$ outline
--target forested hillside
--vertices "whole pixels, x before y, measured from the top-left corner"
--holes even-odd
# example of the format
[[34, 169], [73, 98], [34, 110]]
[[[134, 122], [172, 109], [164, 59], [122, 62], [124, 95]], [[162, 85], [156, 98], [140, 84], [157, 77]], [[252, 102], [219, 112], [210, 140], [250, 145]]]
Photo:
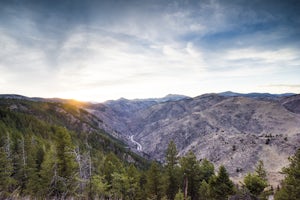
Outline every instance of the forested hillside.
[[0, 197], [2, 198], [23, 196], [51, 198], [55, 197], [62, 198], [70, 196], [83, 197], [95, 197], [100, 195], [108, 195], [109, 189], [112, 179], [112, 173], [126, 173], [128, 168], [133, 173], [137, 173], [139, 169], [144, 169], [148, 166], [148, 161], [129, 151], [124, 144], [110, 136], [98, 128], [99, 121], [85, 111], [74, 105], [70, 104], [39, 102], [35, 102], [26, 100], [4, 99], [0, 99]]
[[[204, 199], [212, 200], [233, 199], [266, 199], [268, 195], [273, 194], [274, 190], [269, 184], [266, 175], [266, 170], [262, 161], [256, 163], [255, 172], [246, 175], [238, 187], [232, 182], [225, 167], [221, 165], [218, 169], [207, 159], [198, 160], [195, 154], [191, 151], [179, 158], [176, 144], [172, 141], [168, 144], [164, 154], [165, 163], [150, 162], [131, 152], [128, 147], [99, 128], [102, 122], [92, 115], [81, 109], [82, 104], [78, 102], [60, 102], [34, 101], [26, 99], [9, 99], [1, 98], [0, 103], [0, 199], [7, 199], [104, 199], [125, 199], [136, 200], [154, 199], [159, 200], [163, 199], [178, 200], [189, 199], [193, 200]], [[287, 176], [282, 185], [282, 189], [276, 194], [276, 198], [283, 199], [288, 195], [293, 195], [295, 200], [298, 196], [299, 152], [291, 160], [291, 165], [283, 171]]]

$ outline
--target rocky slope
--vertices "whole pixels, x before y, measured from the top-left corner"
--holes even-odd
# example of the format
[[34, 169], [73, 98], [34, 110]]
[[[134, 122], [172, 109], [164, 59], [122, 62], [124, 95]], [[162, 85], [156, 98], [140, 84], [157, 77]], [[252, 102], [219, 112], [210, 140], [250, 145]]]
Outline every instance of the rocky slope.
[[[147, 109], [155, 105], [168, 102], [173, 102], [183, 100], [192, 99], [186, 96], [180, 95], [168, 95], [162, 98], [142, 99], [129, 100], [124, 98], [118, 100], [112, 101], [108, 101], [104, 103], [96, 104], [90, 104], [84, 107], [87, 110], [95, 115], [104, 122], [101, 127], [108, 132], [113, 134], [116, 138], [122, 139], [131, 144], [130, 135], [136, 135], [136, 130], [138, 127], [143, 128], [139, 123], [141, 122], [139, 112]], [[142, 123], [147, 123], [146, 121]]]
[[144, 152], [148, 154], [153, 158], [163, 161], [164, 153], [170, 140], [174, 140], [179, 150], [179, 154], [182, 155], [191, 150], [196, 154], [199, 159], [206, 157], [217, 165], [224, 164], [227, 168], [232, 176], [237, 180], [247, 172], [252, 170], [259, 160], [263, 160], [268, 171], [270, 182], [276, 184], [282, 178], [279, 172], [283, 166], [287, 165], [287, 158], [294, 153], [296, 149], [300, 147], [300, 95], [285, 94], [283, 95], [277, 95], [253, 93], [248, 95], [241, 95], [229, 92], [218, 94], [208, 94], [193, 98], [184, 98], [167, 101], [139, 100], [130, 101], [125, 99], [89, 106], [89, 110], [98, 117], [113, 130], [124, 137], [128, 141], [130, 136], [134, 135], [136, 141], [142, 145]]

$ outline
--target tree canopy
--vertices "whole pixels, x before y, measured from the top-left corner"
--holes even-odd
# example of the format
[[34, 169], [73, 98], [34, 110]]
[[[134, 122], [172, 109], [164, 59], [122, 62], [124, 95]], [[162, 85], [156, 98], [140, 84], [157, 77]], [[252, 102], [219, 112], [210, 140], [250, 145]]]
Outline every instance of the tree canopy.
[[275, 197], [276, 200], [282, 200], [286, 199], [293, 200], [299, 200], [300, 198], [300, 148], [299, 148], [294, 156], [290, 157], [289, 162], [290, 160], [290, 165], [282, 170], [282, 171], [285, 175], [285, 179], [283, 180], [281, 184], [281, 188], [276, 192]]

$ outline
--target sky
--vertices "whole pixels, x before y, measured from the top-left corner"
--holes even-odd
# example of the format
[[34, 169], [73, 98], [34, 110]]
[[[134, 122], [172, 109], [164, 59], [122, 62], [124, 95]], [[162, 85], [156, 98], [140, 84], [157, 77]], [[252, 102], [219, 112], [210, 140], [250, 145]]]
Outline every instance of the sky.
[[158, 97], [162, 97], [168, 94], [181, 94], [193, 97], [206, 93], [230, 91], [245, 93], [252, 92], [284, 93], [288, 92], [300, 93], [300, 0], [199, 0], [195, 1], [183, 0], [112, 0], [108, 1], [94, 0], [35, 0], [0, 0], [0, 94], [19, 94], [32, 97], [56, 97], [98, 102], [123, 97], [128, 99]]

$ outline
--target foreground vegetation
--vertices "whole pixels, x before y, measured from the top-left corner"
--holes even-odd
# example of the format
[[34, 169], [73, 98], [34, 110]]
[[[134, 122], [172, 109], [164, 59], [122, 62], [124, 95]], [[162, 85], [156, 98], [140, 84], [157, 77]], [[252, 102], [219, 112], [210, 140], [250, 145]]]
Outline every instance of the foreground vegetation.
[[[174, 143], [170, 142], [165, 155], [165, 165], [154, 162], [150, 164], [146, 160], [131, 152], [120, 142], [112, 138], [97, 128], [93, 121], [89, 121], [86, 113], [73, 105], [56, 103], [34, 102], [19, 100], [0, 100], [0, 198], [18, 198], [63, 199], [71, 198], [82, 199], [138, 199], [142, 200], [149, 199], [174, 199], [178, 200], [183, 199], [199, 200], [206, 199], [216, 200], [229, 199], [265, 199], [269, 193], [266, 173], [262, 161], [257, 164], [255, 172], [245, 176], [243, 183], [238, 187], [232, 183], [224, 166], [220, 166], [216, 171], [213, 164], [205, 159], [199, 161], [191, 151], [181, 158], [177, 157], [178, 152]], [[287, 175], [275, 195], [275, 199], [300, 199], [300, 149], [295, 156], [290, 159], [291, 165], [282, 171]], [[85, 126], [92, 127], [86, 130]], [[65, 120], [71, 117], [72, 120]]]

